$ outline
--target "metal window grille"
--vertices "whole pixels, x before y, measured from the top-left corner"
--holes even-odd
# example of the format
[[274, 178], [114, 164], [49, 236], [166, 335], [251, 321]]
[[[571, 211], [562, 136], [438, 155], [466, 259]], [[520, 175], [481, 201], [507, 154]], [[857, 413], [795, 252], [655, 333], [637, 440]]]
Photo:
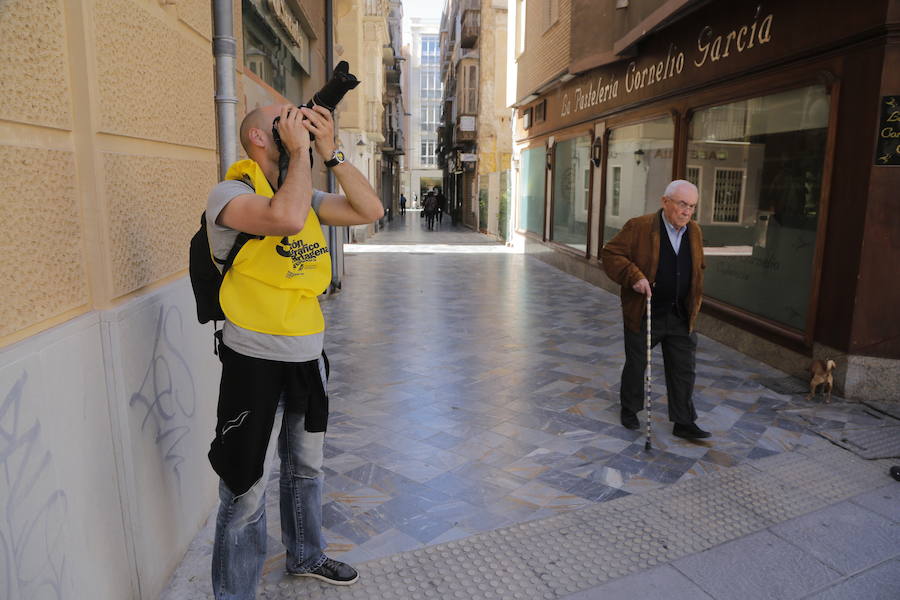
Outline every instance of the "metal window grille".
[[744, 169], [737, 169], [720, 168], [716, 169], [715, 178], [713, 222], [736, 223], [740, 222], [740, 208], [743, 189]]

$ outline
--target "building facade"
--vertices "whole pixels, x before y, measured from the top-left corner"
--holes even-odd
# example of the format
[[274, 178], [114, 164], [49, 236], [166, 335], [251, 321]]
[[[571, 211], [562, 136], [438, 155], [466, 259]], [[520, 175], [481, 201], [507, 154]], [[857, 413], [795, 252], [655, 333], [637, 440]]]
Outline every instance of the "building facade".
[[442, 184], [441, 173], [437, 168], [437, 131], [440, 116], [442, 88], [440, 75], [438, 20], [417, 17], [410, 19], [407, 32], [409, 63], [407, 86], [404, 92], [409, 112], [408, 140], [406, 151], [406, 166], [402, 178], [402, 186], [410, 207], [422, 204], [425, 193]]
[[[212, 327], [199, 325], [187, 270], [189, 240], [197, 229], [209, 190], [218, 180], [212, 12], [210, 2], [201, 0], [51, 0], [39, 2], [9, 0], [0, 9], [0, 47], [4, 56], [24, 58], [0, 65], [0, 151], [13, 176], [0, 194], [0, 219], [8, 227], [0, 277], [9, 290], [0, 302], [0, 472], [0, 587], [11, 600], [39, 597], [78, 599], [158, 598], [174, 569], [217, 501], [217, 478], [205, 458], [214, 432], [220, 363], [213, 353]], [[326, 0], [232, 0], [237, 124], [248, 109], [274, 102], [304, 103], [326, 82], [328, 29]], [[328, 189], [327, 170], [317, 161], [313, 175], [316, 188]], [[372, 130], [381, 133], [380, 115]]]
[[[401, 40], [397, 38], [400, 30], [397, 25], [402, 17], [402, 4], [395, 0], [336, 0], [334, 4], [335, 16], [335, 61], [347, 60], [362, 83], [342, 103], [339, 113], [339, 141], [348, 158], [369, 180], [382, 199], [386, 212], [384, 219], [388, 219], [396, 210], [399, 182], [398, 154], [396, 145], [402, 123], [397, 117], [402, 111], [400, 96]], [[360, 241], [375, 232], [382, 222], [350, 228], [350, 241]]]
[[509, 205], [511, 182], [511, 120], [506, 99], [506, 70], [508, 13], [505, 1], [493, 0], [447, 0], [441, 22], [441, 72], [444, 83], [444, 101], [440, 134], [439, 160], [455, 218], [467, 226], [506, 240], [511, 236], [511, 216]]
[[889, 0], [867, 3], [864, 9], [800, 0], [788, 2], [628, 2], [577, 0], [540, 3], [512, 0], [514, 31], [510, 104], [516, 108], [516, 228], [531, 253], [589, 281], [614, 290], [599, 264], [599, 249], [632, 217], [656, 210], [667, 182], [680, 177], [696, 183], [702, 197], [695, 217], [703, 228], [706, 259], [702, 332], [802, 377], [811, 357], [837, 359], [839, 386], [848, 397], [895, 400], [900, 362], [900, 327], [889, 318], [888, 307], [900, 299], [900, 287], [882, 269], [898, 260], [895, 190], [900, 183], [897, 128], [889, 122], [894, 106], [900, 105], [900, 52], [895, 42], [900, 4]]

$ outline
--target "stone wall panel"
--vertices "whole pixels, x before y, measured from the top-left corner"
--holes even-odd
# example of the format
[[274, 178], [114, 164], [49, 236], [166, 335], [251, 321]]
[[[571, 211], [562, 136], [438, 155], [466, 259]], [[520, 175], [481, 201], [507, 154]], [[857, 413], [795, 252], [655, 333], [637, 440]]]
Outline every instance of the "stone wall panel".
[[83, 265], [83, 241], [75, 175], [75, 162], [73, 152], [4, 145], [0, 145], [0, 162], [7, 165], [8, 175], [0, 193], [0, 220], [4, 231], [0, 247], [0, 279], [3, 283], [3, 300], [0, 304], [0, 336], [7, 335], [85, 304], [89, 301], [87, 278]]
[[99, 93], [99, 121], [102, 132], [211, 149], [215, 149], [214, 69], [211, 49], [183, 36], [167, 22], [131, 0], [97, 0], [95, 7], [97, 69]]
[[109, 207], [110, 262], [113, 275], [113, 296], [118, 297], [180, 271], [186, 268], [190, 239], [199, 226], [199, 216], [205, 208], [207, 196], [217, 177], [217, 161], [177, 160], [151, 156], [139, 156], [107, 153], [103, 155], [107, 199]]
[[62, 0], [0, 0], [0, 55], [3, 59], [0, 63], [0, 119], [71, 129], [72, 125], [70, 90], [66, 57], [66, 34]]

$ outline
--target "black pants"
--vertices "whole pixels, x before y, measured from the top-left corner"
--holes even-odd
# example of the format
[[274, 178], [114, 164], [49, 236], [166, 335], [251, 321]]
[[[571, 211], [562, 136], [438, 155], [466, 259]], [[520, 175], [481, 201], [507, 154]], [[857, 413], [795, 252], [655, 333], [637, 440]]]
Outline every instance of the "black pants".
[[[661, 342], [663, 356], [668, 402], [669, 421], [684, 424], [693, 423], [697, 417], [692, 398], [695, 379], [696, 362], [695, 357], [697, 342], [696, 333], [689, 332], [688, 320], [669, 313], [652, 316], [651, 331], [651, 345], [654, 347]], [[641, 333], [635, 333], [626, 329], [624, 337], [626, 359], [621, 378], [620, 399], [623, 407], [633, 412], [643, 410], [645, 397], [644, 380], [646, 361], [646, 319], [642, 323]]]

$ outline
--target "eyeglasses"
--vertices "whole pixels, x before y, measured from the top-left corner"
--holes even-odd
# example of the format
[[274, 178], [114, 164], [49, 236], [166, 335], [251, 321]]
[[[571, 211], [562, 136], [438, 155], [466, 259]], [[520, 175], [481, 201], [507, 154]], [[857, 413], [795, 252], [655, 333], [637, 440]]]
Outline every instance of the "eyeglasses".
[[690, 204], [680, 200], [675, 200], [671, 198], [667, 197], [667, 199], [675, 204], [679, 209], [684, 210], [688, 210], [692, 212], [696, 210], [698, 204]]

